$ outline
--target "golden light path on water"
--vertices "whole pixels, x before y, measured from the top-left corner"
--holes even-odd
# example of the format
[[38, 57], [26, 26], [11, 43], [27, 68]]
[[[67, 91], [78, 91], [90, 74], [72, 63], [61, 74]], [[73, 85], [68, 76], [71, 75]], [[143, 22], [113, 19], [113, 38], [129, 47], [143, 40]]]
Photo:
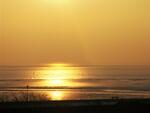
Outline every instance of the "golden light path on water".
[[50, 100], [56, 100], [54, 101], [59, 100], [64, 100], [64, 97], [65, 95], [63, 91], [55, 90], [57, 91], [53, 91], [49, 93]]
[[[50, 100], [64, 100], [64, 96], [65, 97], [68, 95], [61, 90], [61, 86], [62, 87], [76, 87], [81, 85], [77, 83], [75, 83], [71, 80], [73, 79], [77, 79], [79, 76], [82, 70], [76, 67], [71, 66], [73, 65], [66, 64], [62, 64], [58, 63], [56, 64], [52, 64], [48, 65], [48, 69], [44, 70], [42, 75], [41, 73], [41, 75], [43, 79], [46, 79], [46, 81], [41, 84], [44, 86], [50, 87], [53, 88], [54, 86], [54, 90], [55, 91], [49, 91], [49, 93], [47, 94]], [[55, 89], [57, 86], [58, 88], [59, 86], [60, 90], [59, 89]]]

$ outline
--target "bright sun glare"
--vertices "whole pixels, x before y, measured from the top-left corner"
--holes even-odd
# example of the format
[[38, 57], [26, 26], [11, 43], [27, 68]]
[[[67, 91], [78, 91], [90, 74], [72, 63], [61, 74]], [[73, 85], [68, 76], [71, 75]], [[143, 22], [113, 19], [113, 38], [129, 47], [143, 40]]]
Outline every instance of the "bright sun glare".
[[74, 70], [70, 69], [72, 68], [68, 66], [71, 66], [68, 64], [52, 64], [51, 63], [49, 72], [50, 78], [51, 79], [57, 80], [64, 79], [68, 79], [66, 78], [71, 77], [72, 74], [73, 76]]
[[56, 63], [54, 64], [46, 64], [43, 68], [42, 66], [39, 70], [38, 68], [40, 74], [40, 78], [44, 79], [45, 80], [41, 83], [39, 83], [43, 86], [49, 87], [53, 88], [54, 91], [50, 91], [48, 94], [50, 99], [53, 100], [61, 100], [65, 98], [66, 94], [66, 93], [61, 90], [61, 88], [68, 87], [75, 87], [80, 86], [80, 83], [78, 83], [74, 82], [74, 79], [80, 78], [80, 74], [85, 71], [82, 70], [82, 69], [76, 66], [71, 64]]
[[80, 85], [78, 84], [77, 84], [72, 80], [80, 78], [81, 71], [82, 72], [84, 71], [82, 70], [78, 67], [73, 66], [75, 65], [67, 64], [60, 63], [56, 63], [54, 64], [49, 64], [45, 65], [45, 67], [40, 69], [40, 72], [42, 73], [39, 74], [41, 79], [45, 79], [46, 80], [42, 83], [40, 83], [44, 86], [53, 87], [74, 87]]
[[62, 91], [51, 91], [53, 92], [50, 92], [50, 95], [49, 93], [51, 100], [62, 100], [64, 95]]
[[50, 81], [51, 83], [52, 84], [56, 86], [62, 86], [64, 83], [64, 81], [60, 79], [55, 79]]
[[70, 86], [72, 85], [70, 81], [69, 82], [70, 77], [72, 79], [74, 76], [76, 72], [71, 66], [72, 65], [67, 64], [63, 64], [57, 63], [59, 64], [51, 64], [49, 65], [49, 69], [47, 73], [47, 78], [49, 82], [49, 84], [48, 82], [49, 86]]

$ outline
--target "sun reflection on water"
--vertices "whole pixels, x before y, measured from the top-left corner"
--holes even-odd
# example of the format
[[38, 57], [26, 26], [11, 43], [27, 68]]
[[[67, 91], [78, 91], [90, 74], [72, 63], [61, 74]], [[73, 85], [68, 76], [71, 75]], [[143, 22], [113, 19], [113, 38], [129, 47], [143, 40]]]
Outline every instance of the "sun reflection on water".
[[[65, 92], [64, 90], [68, 90], [66, 89], [76, 87], [80, 87], [84, 84], [80, 84], [82, 83], [76, 81], [76, 79], [79, 79], [84, 76], [80, 74], [84, 72], [84, 70], [79, 67], [75, 67], [71, 65], [67, 64], [52, 64], [45, 66], [38, 69], [37, 69], [39, 74], [36, 77], [36, 79], [41, 79], [41, 81], [37, 83], [37, 81], [34, 85], [34, 86], [38, 86], [42, 88], [43, 86], [43, 90], [45, 87], [48, 92], [47, 94], [50, 101], [51, 100], [64, 100], [72, 95], [69, 95], [71, 94]], [[49, 90], [51, 91], [48, 91]]]
[[59, 79], [53, 79], [55, 80], [50, 80], [50, 84], [57, 86], [63, 86], [61, 85], [65, 84], [63, 80]]
[[41, 85], [45, 86], [54, 87], [73, 87], [77, 84], [75, 84], [71, 81], [74, 79], [78, 79], [80, 75], [81, 71], [81, 70], [76, 67], [74, 67], [68, 64], [50, 64], [47, 69], [43, 70], [41, 75], [39, 76], [43, 76], [40, 78], [47, 80]]
[[64, 95], [63, 91], [51, 91], [49, 95], [50, 96], [50, 100], [56, 100], [54, 101], [63, 100], [64, 99]]

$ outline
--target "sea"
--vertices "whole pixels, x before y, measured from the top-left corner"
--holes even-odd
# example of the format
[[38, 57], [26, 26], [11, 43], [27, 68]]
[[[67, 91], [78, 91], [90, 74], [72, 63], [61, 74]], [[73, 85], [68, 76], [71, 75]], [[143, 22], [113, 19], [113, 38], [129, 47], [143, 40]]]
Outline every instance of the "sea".
[[18, 101], [22, 99], [26, 100], [42, 100], [46, 99], [50, 101], [73, 100], [107, 99], [130, 98], [150, 98], [150, 66], [144, 65], [99, 65], [92, 65], [72, 66], [57, 65], [53, 66], [0, 66], [0, 101]]

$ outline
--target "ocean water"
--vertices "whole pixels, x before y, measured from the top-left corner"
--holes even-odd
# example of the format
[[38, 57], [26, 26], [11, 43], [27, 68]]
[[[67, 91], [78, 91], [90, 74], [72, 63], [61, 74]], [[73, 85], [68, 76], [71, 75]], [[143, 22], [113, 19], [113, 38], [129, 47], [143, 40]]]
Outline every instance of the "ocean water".
[[100, 99], [121, 98], [150, 98], [150, 66], [110, 66], [105, 66], [0, 66], [0, 98], [5, 97], [4, 94], [11, 98], [16, 97], [16, 96], [20, 97], [21, 94], [28, 95], [32, 94], [45, 97], [49, 100], [71, 100], [94, 99]]

